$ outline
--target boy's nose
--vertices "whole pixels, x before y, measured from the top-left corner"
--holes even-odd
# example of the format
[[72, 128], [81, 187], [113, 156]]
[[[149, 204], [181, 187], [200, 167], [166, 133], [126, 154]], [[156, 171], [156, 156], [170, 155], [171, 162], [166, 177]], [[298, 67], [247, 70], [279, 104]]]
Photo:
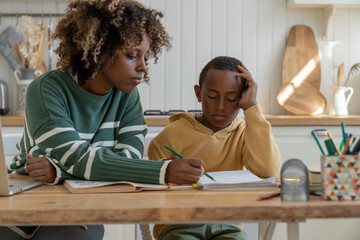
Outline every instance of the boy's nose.
[[224, 110], [226, 108], [225, 104], [226, 106], [226, 101], [223, 99], [219, 98], [219, 100], [217, 102], [217, 106], [216, 106], [218, 110]]

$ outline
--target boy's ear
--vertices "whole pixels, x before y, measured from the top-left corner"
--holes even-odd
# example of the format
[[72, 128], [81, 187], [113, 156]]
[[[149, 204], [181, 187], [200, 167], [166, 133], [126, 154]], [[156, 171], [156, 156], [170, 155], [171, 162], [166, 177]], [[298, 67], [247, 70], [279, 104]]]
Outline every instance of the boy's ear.
[[195, 85], [194, 88], [195, 94], [197, 98], [198, 102], [201, 102], [201, 89], [199, 85]]

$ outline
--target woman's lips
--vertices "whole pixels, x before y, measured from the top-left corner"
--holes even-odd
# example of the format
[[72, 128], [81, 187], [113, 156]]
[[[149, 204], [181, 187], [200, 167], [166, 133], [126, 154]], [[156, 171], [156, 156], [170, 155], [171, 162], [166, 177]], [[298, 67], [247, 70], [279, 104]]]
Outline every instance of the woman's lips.
[[138, 85], [142, 82], [142, 78], [131, 78], [132, 81], [137, 85]]

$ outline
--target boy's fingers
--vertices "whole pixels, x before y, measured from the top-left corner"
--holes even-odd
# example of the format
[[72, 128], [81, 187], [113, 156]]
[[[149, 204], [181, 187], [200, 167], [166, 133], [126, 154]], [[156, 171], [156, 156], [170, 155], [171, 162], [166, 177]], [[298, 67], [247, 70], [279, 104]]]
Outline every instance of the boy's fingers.
[[237, 66], [239, 70], [246, 69], [244, 70], [248, 71], [247, 67], [243, 64], [241, 65], [239, 65]]

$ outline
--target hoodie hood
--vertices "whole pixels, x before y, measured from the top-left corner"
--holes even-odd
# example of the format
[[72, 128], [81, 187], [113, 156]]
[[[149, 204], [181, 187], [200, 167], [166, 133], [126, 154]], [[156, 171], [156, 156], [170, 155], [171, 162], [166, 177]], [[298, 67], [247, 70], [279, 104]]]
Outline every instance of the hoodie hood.
[[180, 112], [182, 113], [177, 113], [169, 117], [170, 124], [171, 123], [178, 121], [182, 121], [194, 129], [200, 132], [212, 135], [216, 135], [220, 137], [225, 136], [235, 130], [241, 124], [245, 124], [245, 120], [243, 118], [237, 117], [233, 120], [229, 126], [216, 132], [213, 131], [195, 119], [195, 114], [187, 112]]

